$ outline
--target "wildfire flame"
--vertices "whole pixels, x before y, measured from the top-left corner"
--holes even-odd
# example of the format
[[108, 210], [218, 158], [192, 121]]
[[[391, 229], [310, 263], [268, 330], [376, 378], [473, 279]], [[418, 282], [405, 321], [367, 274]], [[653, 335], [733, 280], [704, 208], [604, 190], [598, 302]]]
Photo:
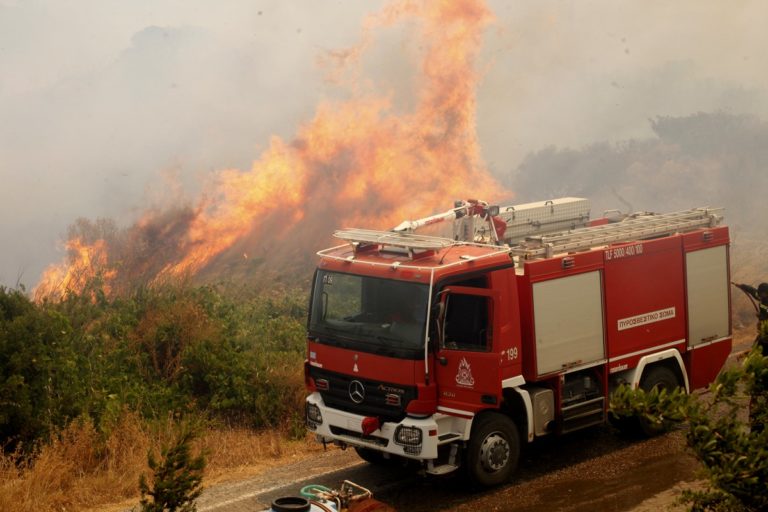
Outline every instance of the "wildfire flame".
[[86, 244], [79, 238], [73, 238], [66, 242], [65, 246], [68, 254], [67, 259], [64, 263], [50, 266], [45, 272], [42, 280], [35, 290], [35, 297], [39, 300], [45, 298], [58, 298], [68, 291], [82, 292], [95, 277], [99, 276], [104, 280], [103, 291], [108, 294], [110, 290], [109, 282], [115, 277], [116, 271], [107, 267], [107, 243], [102, 239], [97, 240], [91, 244]]
[[[105, 280], [133, 279], [144, 283], [199, 274], [219, 262], [259, 258], [264, 261], [284, 263], [289, 258], [313, 257], [315, 250], [325, 245], [333, 228], [349, 226], [388, 229], [407, 219], [450, 208], [453, 200], [472, 196], [490, 200], [509, 195], [483, 167], [476, 131], [476, 88], [480, 77], [474, 66], [483, 30], [493, 19], [482, 0], [395, 1], [366, 21], [362, 45], [332, 55], [344, 70], [358, 61], [377, 29], [415, 19], [421, 61], [416, 104], [410, 112], [396, 112], [390, 95], [356, 93], [351, 100], [340, 102], [324, 101], [318, 106], [314, 118], [299, 129], [292, 143], [275, 138], [249, 171], [219, 170], [195, 207], [167, 212], [149, 212], [115, 241], [92, 240], [89, 245], [71, 239], [68, 263], [49, 267], [35, 293], [39, 297], [83, 288], [84, 280], [71, 278], [71, 274], [85, 275], [90, 267], [120, 268], [119, 273], [103, 274]], [[146, 258], [135, 255], [140, 248]]]

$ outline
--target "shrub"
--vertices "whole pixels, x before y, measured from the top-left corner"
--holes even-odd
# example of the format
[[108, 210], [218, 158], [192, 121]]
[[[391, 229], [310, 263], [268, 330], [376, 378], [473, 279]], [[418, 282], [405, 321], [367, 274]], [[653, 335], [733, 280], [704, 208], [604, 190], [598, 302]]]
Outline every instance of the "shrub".
[[168, 447], [162, 449], [160, 460], [155, 459], [154, 454], [150, 451], [148, 455], [148, 464], [153, 473], [151, 487], [143, 473], [140, 479], [139, 486], [141, 494], [141, 512], [192, 512], [196, 510], [195, 500], [202, 494], [202, 482], [205, 460], [203, 455], [191, 456], [191, 445], [195, 436], [194, 430], [189, 423], [182, 423], [179, 427], [176, 436]]
[[11, 451], [17, 442], [27, 446], [65, 427], [72, 419], [86, 415], [100, 429], [116, 419], [126, 407], [139, 412], [147, 419], [163, 419], [170, 412], [192, 413], [252, 427], [288, 427], [283, 430], [298, 433], [304, 392], [302, 376], [305, 341], [305, 294], [280, 290], [267, 293], [229, 287], [170, 285], [154, 288], [137, 288], [129, 296], [107, 298], [93, 282], [82, 295], [69, 294], [59, 302], [34, 303], [20, 290], [0, 289], [0, 438]]
[[0, 436], [6, 446], [14, 446], [18, 442], [29, 444], [39, 438], [47, 436], [56, 427], [63, 426], [67, 421], [79, 415], [83, 397], [87, 390], [83, 389], [80, 368], [83, 362], [72, 348], [73, 329], [68, 319], [49, 304], [35, 305], [20, 291], [0, 287]]

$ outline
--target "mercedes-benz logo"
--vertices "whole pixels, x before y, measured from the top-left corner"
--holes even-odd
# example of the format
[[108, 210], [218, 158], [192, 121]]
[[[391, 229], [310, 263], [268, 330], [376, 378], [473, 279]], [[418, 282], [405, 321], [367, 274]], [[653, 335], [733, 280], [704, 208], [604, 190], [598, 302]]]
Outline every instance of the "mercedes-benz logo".
[[362, 403], [365, 397], [365, 390], [364, 386], [359, 380], [354, 380], [350, 382], [348, 390], [349, 391], [349, 395], [352, 401], [357, 404]]

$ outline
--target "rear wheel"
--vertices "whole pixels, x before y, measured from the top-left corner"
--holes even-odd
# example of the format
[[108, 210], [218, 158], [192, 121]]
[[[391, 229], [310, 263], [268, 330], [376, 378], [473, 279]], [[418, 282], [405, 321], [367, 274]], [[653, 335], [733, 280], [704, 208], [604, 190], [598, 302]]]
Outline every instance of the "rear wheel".
[[[651, 391], [655, 388], [668, 390], [666, 391], [670, 392], [681, 385], [675, 373], [669, 367], [657, 365], [649, 368], [643, 377], [640, 383], [640, 388], [647, 393]], [[670, 422], [655, 423], [641, 416], [638, 420], [640, 430], [644, 435], [649, 437], [657, 435], [667, 431], [671, 426]]]
[[517, 427], [509, 417], [498, 413], [488, 413], [477, 418], [473, 426], [466, 456], [467, 467], [470, 477], [475, 483], [486, 487], [498, 485], [507, 481], [517, 467], [520, 455], [520, 443]]

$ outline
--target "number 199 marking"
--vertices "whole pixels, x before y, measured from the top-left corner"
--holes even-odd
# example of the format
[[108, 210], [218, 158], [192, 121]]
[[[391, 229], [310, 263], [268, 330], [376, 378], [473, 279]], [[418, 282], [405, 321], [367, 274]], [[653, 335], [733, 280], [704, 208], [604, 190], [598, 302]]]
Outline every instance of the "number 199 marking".
[[511, 361], [517, 359], [519, 355], [519, 350], [517, 347], [513, 347], [502, 351], [502, 355], [507, 358], [506, 359]]

